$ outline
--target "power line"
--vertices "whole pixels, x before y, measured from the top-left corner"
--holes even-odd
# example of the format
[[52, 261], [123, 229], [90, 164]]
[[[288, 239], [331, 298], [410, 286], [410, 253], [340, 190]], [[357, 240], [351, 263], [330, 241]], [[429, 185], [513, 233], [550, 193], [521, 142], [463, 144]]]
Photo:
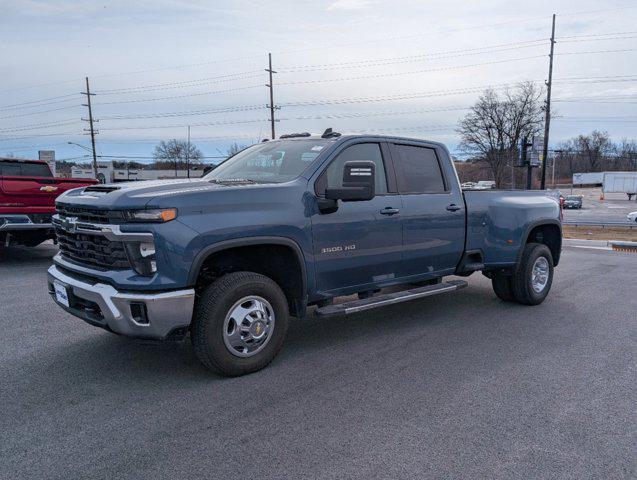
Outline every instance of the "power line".
[[210, 95], [234, 92], [237, 91], [241, 91], [256, 88], [261, 88], [263, 85], [253, 85], [244, 87], [213, 91], [201, 92], [189, 94], [169, 96], [165, 97], [160, 97], [144, 99], [128, 100], [117, 101], [103, 102], [99, 102], [95, 105], [113, 105], [117, 104], [138, 103], [167, 100], [172, 99], [186, 98], [190, 97]]
[[[168, 125], [133, 126], [103, 128], [100, 129], [103, 131], [111, 131], [134, 130], [147, 130], [169, 128], [183, 128], [189, 126], [182, 124], [170, 124]], [[258, 123], [268, 121], [268, 119], [262, 118], [257, 119], [250, 119], [230, 121], [224, 121], [200, 123], [190, 123], [190, 127], [200, 127], [213, 126], [230, 125], [252, 123]]]
[[354, 77], [344, 77], [328, 79], [315, 79], [309, 80], [288, 82], [280, 83], [279, 85], [284, 86], [310, 84], [329, 83], [334, 82], [371, 79], [376, 78], [386, 78], [400, 76], [434, 72], [476, 67], [481, 66], [514, 62], [539, 58], [545, 58], [545, 55], [535, 55], [533, 56], [521, 57], [485, 62], [455, 66], [450, 66], [404, 72], [393, 72], [376, 74]]
[[546, 39], [539, 39], [522, 42], [511, 42], [502, 44], [470, 49], [461, 49], [397, 57], [389, 57], [378, 59], [370, 59], [347, 62], [341, 62], [290, 67], [280, 69], [281, 73], [294, 73], [298, 72], [348, 68], [357, 68], [373, 66], [381, 66], [407, 62], [418, 61], [432, 57], [431, 59], [453, 58], [462, 56], [492, 53], [497, 53], [503, 51], [517, 50], [521, 48], [525, 48], [543, 46]]
[[548, 16], [539, 16], [535, 17], [530, 17], [488, 24], [474, 25], [466, 27], [461, 27], [438, 30], [430, 30], [424, 33], [385, 37], [369, 40], [327, 45], [324, 44], [320, 46], [276, 52], [279, 55], [283, 55], [308, 51], [315, 50], [320, 50], [324, 51], [328, 48], [344, 47], [358, 45], [362, 45], [382, 42], [384, 43], [396, 40], [403, 40], [412, 38], [434, 36], [438, 37], [443, 34], [470, 30], [491, 28], [505, 25], [516, 24], [541, 20], [546, 20]]
[[8, 109], [22, 106], [31, 104], [44, 102], [48, 101], [76, 96], [76, 94], [65, 94], [67, 95], [63, 95], [36, 100], [7, 105], [4, 105], [0, 106], [0, 109]]
[[162, 118], [204, 115], [218, 113], [231, 113], [238, 112], [259, 110], [268, 108], [267, 105], [250, 105], [231, 107], [221, 107], [216, 109], [187, 111], [179, 112], [166, 112], [160, 113], [140, 114], [126, 115], [104, 116], [100, 117], [104, 120], [117, 120], [140, 119]]
[[18, 109], [33, 108], [37, 108], [52, 105], [57, 105], [69, 102], [75, 102], [71, 98], [67, 98], [69, 99], [56, 100], [48, 102], [35, 104], [35, 103], [29, 105], [23, 104], [11, 106], [0, 107], [0, 111], [14, 110]]
[[55, 122], [36, 124], [25, 125], [17, 127], [4, 128], [0, 129], [0, 132], [15, 132], [29, 130], [40, 129], [61, 126], [67, 126], [72, 124], [79, 123], [79, 119], [71, 119], [60, 122]]
[[24, 113], [19, 114], [0, 117], [0, 119], [8, 119], [41, 114], [65, 110], [82, 107], [78, 104], [70, 106], [51, 109], [41, 111]]
[[626, 31], [622, 32], [611, 32], [592, 34], [588, 34], [572, 35], [556, 37], [556, 40], [570, 39], [574, 39], [588, 37], [602, 37], [609, 36], [626, 35], [630, 35], [637, 34], [637, 31]]
[[629, 49], [621, 49], [609, 50], [587, 51], [569, 52], [565, 52], [555, 53], [555, 55], [575, 55], [590, 54], [613, 53], [621, 53], [626, 52], [637, 51], [637, 49], [633, 48]]
[[57, 132], [59, 133], [40, 134], [15, 137], [8, 137], [0, 136], [0, 142], [5, 141], [9, 141], [25, 139], [56, 136], [72, 136], [77, 135], [77, 132]]
[[579, 39], [572, 39], [562, 40], [558, 43], [579, 43], [583, 42], [602, 41], [610, 41], [615, 40], [632, 39], [637, 38], [637, 36], [620, 36], [616, 37], [601, 38]]
[[[350, 119], [379, 116], [386, 116], [441, 112], [465, 110], [471, 107], [462, 107], [435, 108], [433, 109], [417, 109], [393, 111], [365, 112], [334, 113], [328, 114], [321, 114], [291, 117], [284, 117], [277, 119], [280, 121], [297, 121], [314, 120], [351, 118]], [[140, 130], [170, 128], [183, 128], [189, 126], [181, 124], [169, 124], [171, 125], [133, 126], [114, 128], [101, 128], [105, 131], [122, 130]], [[200, 127], [264, 122], [267, 119], [250, 119], [234, 121], [211, 122], [195, 124], [190, 124], [191, 127]]]
[[[213, 77], [183, 81], [155, 84], [141, 85], [117, 89], [101, 90], [95, 92], [100, 95], [107, 95], [118, 94], [135, 93], [182, 88], [235, 81], [259, 77], [262, 75], [260, 70], [254, 71], [244, 72]], [[260, 74], [255, 74], [257, 72]]]

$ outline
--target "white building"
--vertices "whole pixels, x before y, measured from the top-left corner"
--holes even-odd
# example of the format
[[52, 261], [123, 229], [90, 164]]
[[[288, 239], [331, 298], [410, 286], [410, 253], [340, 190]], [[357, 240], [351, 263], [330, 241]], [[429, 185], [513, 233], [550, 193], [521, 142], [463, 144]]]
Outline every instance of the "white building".
[[[203, 176], [203, 169], [190, 169], [189, 173], [185, 170], [180, 170], [168, 169], [162, 170], [140, 169], [115, 169], [112, 161], [109, 162], [98, 162], [98, 177], [102, 183], [142, 180], [172, 179], [177, 178], [198, 178]], [[71, 170], [71, 178], [93, 178], [93, 169], [74, 166]]]

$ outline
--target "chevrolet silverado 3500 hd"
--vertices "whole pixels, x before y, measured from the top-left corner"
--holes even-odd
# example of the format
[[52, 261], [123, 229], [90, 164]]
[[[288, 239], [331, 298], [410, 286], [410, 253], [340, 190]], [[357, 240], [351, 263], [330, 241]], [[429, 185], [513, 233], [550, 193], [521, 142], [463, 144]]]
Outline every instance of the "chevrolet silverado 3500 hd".
[[[60, 249], [48, 271], [48, 289], [54, 300], [65, 310], [91, 324], [122, 335], [158, 339], [190, 337], [197, 357], [208, 367], [227, 375], [240, 375], [264, 368], [282, 347], [290, 316], [303, 317], [308, 306], [316, 306], [315, 315], [345, 315], [387, 305], [457, 290], [466, 285], [465, 280], [442, 280], [449, 275], [467, 276], [478, 270], [491, 279], [495, 294], [503, 300], [534, 306], [542, 302], [549, 292], [562, 247], [559, 205], [540, 191], [462, 191], [448, 150], [440, 143], [384, 136], [342, 136], [329, 130], [321, 136], [296, 134], [254, 145], [229, 158], [203, 178], [96, 185], [65, 192], [57, 201], [54, 221]], [[338, 303], [335, 298], [358, 293], [358, 299]], [[391, 294], [380, 290], [394, 285]]]

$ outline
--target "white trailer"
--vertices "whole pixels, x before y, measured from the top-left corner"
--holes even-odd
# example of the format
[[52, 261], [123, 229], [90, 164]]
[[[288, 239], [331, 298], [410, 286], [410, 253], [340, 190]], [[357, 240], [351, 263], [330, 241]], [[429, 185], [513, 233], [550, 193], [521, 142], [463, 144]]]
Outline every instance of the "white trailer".
[[637, 194], [637, 172], [605, 172], [603, 180], [603, 193], [624, 193], [632, 195]]
[[573, 185], [602, 185], [603, 182], [604, 172], [591, 172], [587, 173], [573, 173]]

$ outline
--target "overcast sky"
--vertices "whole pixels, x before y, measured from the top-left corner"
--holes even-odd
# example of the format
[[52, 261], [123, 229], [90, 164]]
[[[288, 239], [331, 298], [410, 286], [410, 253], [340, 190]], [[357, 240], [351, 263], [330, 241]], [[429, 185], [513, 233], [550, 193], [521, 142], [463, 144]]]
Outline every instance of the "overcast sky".
[[499, 88], [529, 79], [541, 86], [547, 77], [551, 13], [557, 13], [552, 144], [593, 129], [607, 130], [614, 139], [637, 138], [637, 5], [635, 0], [586, 1], [520, 1], [500, 0], [427, 2], [421, 1], [328, 0], [324, 2], [274, 1], [196, 1], [152, 0], [97, 2], [18, 0], [0, 2], [0, 153], [35, 158], [38, 149], [56, 149], [57, 159], [83, 156], [83, 149], [65, 143], [70, 141], [89, 146], [90, 140], [82, 132], [84, 77], [90, 76], [95, 118], [99, 119], [98, 152], [105, 156], [150, 156], [159, 139], [185, 138], [190, 124], [192, 140], [209, 158], [223, 154], [233, 139], [244, 145], [269, 135], [267, 75], [267, 53], [272, 51], [274, 74], [277, 134], [302, 131], [321, 132], [328, 126], [343, 132], [384, 132], [447, 142], [454, 151], [459, 141], [454, 127], [487, 85]]

